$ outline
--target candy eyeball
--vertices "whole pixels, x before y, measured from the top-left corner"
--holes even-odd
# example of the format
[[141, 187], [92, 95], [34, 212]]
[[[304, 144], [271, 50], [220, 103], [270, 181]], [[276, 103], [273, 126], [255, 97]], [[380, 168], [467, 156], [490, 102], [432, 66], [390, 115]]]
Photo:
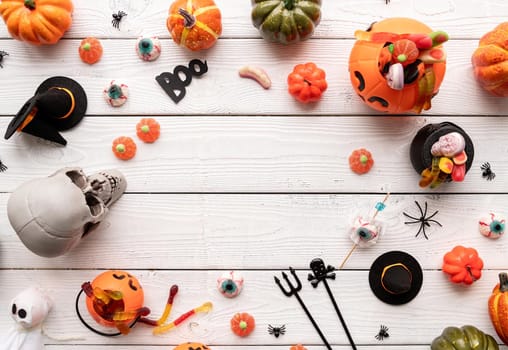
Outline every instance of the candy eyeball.
[[237, 272], [233, 271], [227, 271], [222, 274], [217, 280], [217, 288], [221, 294], [228, 298], [232, 298], [237, 296], [241, 291], [243, 287], [244, 280], [242, 275]]
[[157, 59], [160, 55], [161, 51], [161, 45], [159, 39], [156, 37], [138, 37], [136, 44], [136, 52], [141, 59], [145, 61], [153, 61]]
[[479, 229], [480, 233], [486, 237], [493, 239], [497, 239], [503, 235], [505, 230], [505, 222], [506, 222], [505, 218], [497, 214], [493, 213], [489, 213], [488, 217], [482, 218], [479, 221]]
[[127, 100], [129, 96], [129, 90], [127, 84], [119, 84], [112, 80], [103, 90], [103, 96], [107, 103], [114, 107], [118, 107], [123, 105]]

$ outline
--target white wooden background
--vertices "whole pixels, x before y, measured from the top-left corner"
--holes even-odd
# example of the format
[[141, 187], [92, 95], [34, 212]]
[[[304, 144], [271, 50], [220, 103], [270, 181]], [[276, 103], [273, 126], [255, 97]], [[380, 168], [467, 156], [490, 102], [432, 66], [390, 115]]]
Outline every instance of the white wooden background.
[[[471, 324], [495, 336], [485, 305], [499, 273], [507, 270], [508, 237], [492, 242], [479, 234], [476, 221], [491, 210], [507, 214], [508, 138], [507, 99], [491, 97], [480, 89], [473, 78], [470, 58], [482, 34], [508, 18], [508, 3], [504, 0], [393, 0], [387, 5], [384, 0], [324, 0], [322, 21], [311, 40], [288, 47], [264, 42], [250, 22], [250, 0], [216, 0], [223, 16], [223, 34], [217, 44], [207, 52], [191, 53], [173, 44], [165, 25], [170, 0], [75, 0], [74, 26], [55, 47], [35, 47], [10, 39], [3, 22], [0, 26], [0, 49], [9, 52], [0, 71], [0, 129], [3, 133], [13, 115], [46, 77], [63, 74], [81, 82], [89, 97], [87, 117], [77, 128], [62, 134], [69, 142], [64, 149], [24, 134], [0, 142], [0, 159], [10, 167], [0, 178], [0, 335], [13, 326], [9, 314], [10, 300], [23, 289], [36, 283], [50, 292], [56, 304], [45, 324], [47, 349], [155, 349], [168, 349], [184, 341], [200, 341], [220, 350], [263, 348], [270, 350], [288, 349], [291, 344], [303, 343], [311, 350], [323, 349], [322, 342], [294, 298], [285, 298], [272, 280], [290, 265], [296, 268], [304, 286], [301, 294], [335, 350], [351, 348], [322, 286], [314, 290], [306, 280], [310, 260], [317, 256], [337, 266], [352, 245], [348, 237], [349, 221], [357, 212], [367, 212], [390, 191], [387, 207], [378, 217], [387, 223], [386, 233], [373, 248], [356, 251], [331, 286], [358, 348], [425, 350], [445, 326]], [[447, 71], [439, 95], [433, 99], [433, 108], [420, 116], [385, 117], [364, 106], [350, 85], [347, 64], [355, 29], [366, 29], [372, 21], [399, 16], [412, 17], [449, 34]], [[8, 223], [5, 207], [10, 193], [22, 182], [47, 175], [64, 166], [82, 166], [87, 173], [118, 167], [128, 178], [128, 191], [113, 207], [105, 222], [68, 255], [52, 259], [37, 257], [24, 247]], [[172, 311], [172, 318], [210, 299], [215, 309], [162, 336], [152, 336], [150, 328], [140, 324], [126, 337], [106, 338], [94, 334], [83, 327], [74, 313], [74, 298], [82, 283], [111, 268], [128, 270], [138, 277], [145, 290], [146, 304], [157, 318], [162, 312], [169, 287], [175, 283], [181, 287]], [[475, 159], [464, 183], [443, 185], [436, 191], [420, 190], [408, 157], [409, 143], [420, 126], [449, 120], [463, 127], [475, 143]], [[424, 267], [424, 283], [419, 296], [404, 306], [390, 306], [376, 299], [368, 285], [368, 270], [375, 257], [395, 248], [411, 253]], [[286, 77], [295, 64], [313, 61], [326, 70], [329, 87], [320, 102], [311, 106], [299, 105], [287, 94]], [[469, 288], [450, 284], [440, 269], [443, 255], [457, 244], [475, 247], [486, 264], [483, 277]], [[156, 83], [154, 77], [194, 58], [207, 59], [210, 72], [190, 84], [185, 99], [176, 106]], [[156, 117], [162, 126], [162, 137], [152, 146], [138, 141], [138, 155], [128, 162], [117, 160], [110, 150], [112, 139], [123, 134], [135, 138], [135, 125], [142, 116]], [[415, 200], [427, 203], [443, 226], [429, 229], [429, 240], [415, 236], [416, 227], [404, 225], [403, 211], [416, 215]], [[235, 299], [222, 298], [214, 283], [223, 270], [241, 270], [246, 279], [244, 291]], [[162, 55], [156, 62], [143, 62], [134, 54], [135, 39], [140, 35], [158, 35], [162, 40]], [[115, 109], [105, 104], [101, 91], [111, 78], [129, 84], [131, 97], [125, 106]], [[347, 159], [352, 150], [363, 146], [372, 150], [376, 164], [370, 173], [360, 177], [349, 171]], [[81, 62], [76, 52], [81, 38], [95, 36], [103, 40], [104, 57], [92, 67]], [[238, 338], [229, 331], [229, 319], [240, 310], [256, 316], [257, 328], [248, 338]], [[253, 81], [238, 78], [238, 69], [246, 63], [262, 66], [271, 76], [273, 87], [265, 91]], [[489, 161], [497, 177], [491, 183], [481, 177], [480, 164]], [[267, 325], [286, 324], [287, 333], [277, 339], [266, 332]], [[128, 13], [117, 30], [111, 26], [111, 14], [121, 9]], [[390, 337], [380, 342], [374, 338], [381, 323], [389, 327]]]

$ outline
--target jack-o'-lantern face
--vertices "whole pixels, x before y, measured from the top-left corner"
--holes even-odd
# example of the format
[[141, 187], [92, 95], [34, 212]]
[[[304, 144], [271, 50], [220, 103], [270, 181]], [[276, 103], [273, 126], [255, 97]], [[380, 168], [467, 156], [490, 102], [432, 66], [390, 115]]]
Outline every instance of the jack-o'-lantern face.
[[374, 23], [367, 31], [358, 31], [354, 34], [358, 38], [351, 52], [349, 60], [349, 67], [350, 77], [353, 87], [360, 98], [370, 107], [379, 111], [391, 113], [402, 113], [412, 111], [418, 113], [423, 109], [430, 109], [430, 100], [438, 91], [444, 76], [446, 64], [443, 56], [435, 62], [427, 61], [422, 57], [432, 51], [444, 56], [439, 44], [428, 50], [420, 49], [421, 56], [413, 63], [403, 66], [403, 86], [399, 89], [395, 89], [389, 86], [388, 79], [388, 68], [393, 64], [392, 55], [388, 49], [393, 49], [393, 41], [409, 38], [414, 39], [409, 34], [423, 34], [427, 37], [433, 32], [430, 28], [415, 20], [404, 18], [393, 18]]
[[99, 297], [93, 298], [87, 296], [86, 301], [87, 309], [96, 322], [107, 327], [113, 327], [117, 326], [113, 320], [114, 313], [134, 313], [138, 310], [143, 307], [144, 299], [144, 292], [139, 282], [135, 277], [124, 271], [120, 270], [109, 270], [99, 275], [92, 281], [91, 286], [95, 293], [103, 293], [107, 299], [106, 302]]

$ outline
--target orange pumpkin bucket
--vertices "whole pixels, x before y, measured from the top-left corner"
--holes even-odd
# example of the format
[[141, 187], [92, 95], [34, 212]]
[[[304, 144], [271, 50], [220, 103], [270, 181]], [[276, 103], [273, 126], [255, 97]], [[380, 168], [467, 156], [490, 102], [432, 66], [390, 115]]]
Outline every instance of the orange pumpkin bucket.
[[349, 60], [349, 69], [351, 82], [358, 96], [370, 107], [379, 111], [396, 114], [408, 112], [419, 113], [423, 110], [428, 110], [431, 106], [430, 99], [436, 95], [443, 80], [446, 67], [446, 55], [441, 44], [448, 40], [447, 34], [441, 31], [433, 31], [421, 22], [407, 18], [391, 18], [372, 24], [370, 28], [365, 31], [359, 30], [355, 32], [356, 42], [351, 52]]

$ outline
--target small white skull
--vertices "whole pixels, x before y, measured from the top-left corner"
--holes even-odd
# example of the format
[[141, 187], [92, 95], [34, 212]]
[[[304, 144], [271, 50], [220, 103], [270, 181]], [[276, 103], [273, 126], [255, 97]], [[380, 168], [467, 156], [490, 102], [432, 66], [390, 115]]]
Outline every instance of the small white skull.
[[18, 294], [11, 302], [11, 316], [15, 322], [23, 327], [23, 328], [28, 329], [41, 325], [52, 307], [52, 300], [38, 288], [34, 287], [30, 287]]
[[14, 191], [8, 200], [7, 209], [9, 221], [21, 240], [27, 248], [36, 254], [46, 257], [54, 257], [64, 254], [78, 244], [80, 240], [103, 220], [109, 208], [125, 191], [127, 184], [125, 178], [119, 171], [113, 170], [102, 171], [87, 177], [81, 168], [73, 167], [71, 168], [64, 168], [45, 178], [35, 179], [23, 184]]

